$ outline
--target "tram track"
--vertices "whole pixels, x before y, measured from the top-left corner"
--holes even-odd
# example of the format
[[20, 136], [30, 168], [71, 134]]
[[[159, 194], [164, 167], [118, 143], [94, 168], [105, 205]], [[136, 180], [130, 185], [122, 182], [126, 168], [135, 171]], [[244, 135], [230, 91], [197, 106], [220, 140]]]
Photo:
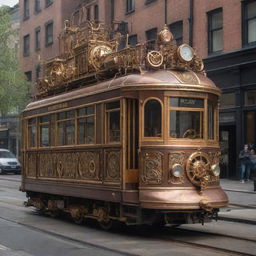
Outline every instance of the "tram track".
[[[219, 237], [233, 239], [236, 244], [242, 241], [245, 242], [255, 243], [255, 240], [247, 238], [243, 238], [230, 235], [226, 235], [217, 233], [198, 231], [180, 228], [170, 229], [172, 228], [165, 227], [161, 230], [156, 232], [155, 233], [153, 227], [141, 227], [133, 228], [129, 227], [121, 231], [114, 232], [114, 234], [127, 235], [136, 239], [146, 239], [149, 241], [169, 242], [170, 244], [188, 247], [191, 248], [203, 250], [204, 252], [208, 251], [216, 253], [220, 255], [233, 255], [254, 256], [255, 254], [242, 251], [233, 250], [229, 248], [223, 248], [209, 244], [203, 244], [199, 242], [185, 241], [184, 238], [180, 237], [181, 235], [186, 238], [189, 237], [193, 237], [197, 234], [204, 235], [209, 239], [209, 237]], [[87, 241], [82, 240], [58, 233], [41, 228], [30, 224], [4, 217], [0, 217], [0, 219], [24, 226], [25, 227], [62, 239], [70, 242], [77, 243], [80, 245], [85, 245], [100, 249], [106, 250], [110, 252], [117, 253], [122, 255], [133, 256], [143, 255], [129, 252], [94, 243]], [[172, 234], [173, 233], [180, 232], [178, 239], [170, 236], [170, 230]], [[113, 232], [109, 232], [110, 234]]]

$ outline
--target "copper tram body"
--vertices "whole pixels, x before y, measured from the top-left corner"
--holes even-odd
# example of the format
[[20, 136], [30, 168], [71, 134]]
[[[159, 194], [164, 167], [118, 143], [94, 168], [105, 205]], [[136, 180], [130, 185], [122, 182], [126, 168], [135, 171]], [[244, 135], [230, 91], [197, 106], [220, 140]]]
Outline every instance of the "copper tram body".
[[[169, 41], [165, 42], [162, 33], [159, 37], [158, 48], [152, 51], [145, 48], [142, 57], [148, 61], [143, 63], [137, 59], [132, 67], [122, 72], [120, 61], [115, 60], [120, 51], [107, 52], [111, 47], [104, 50], [102, 63], [95, 64], [95, 58], [91, 63], [94, 70], [87, 70], [82, 77], [75, 65], [80, 65], [77, 60], [80, 53], [75, 55], [74, 76], [68, 84], [63, 76], [49, 82], [49, 72], [56, 77], [56, 65], [60, 67], [58, 59], [48, 72], [48, 78], [40, 84], [39, 97], [27, 106], [22, 115], [23, 123], [23, 154], [22, 191], [26, 191], [28, 198], [27, 206], [32, 206], [55, 215], [62, 211], [70, 213], [73, 219], [80, 224], [85, 218], [95, 218], [106, 228], [115, 220], [131, 224], [143, 224], [164, 223], [177, 224], [203, 222], [217, 216], [219, 208], [227, 206], [228, 200], [219, 183], [219, 168], [220, 152], [218, 140], [218, 102], [220, 91], [205, 75], [199, 68], [195, 70], [186, 64], [182, 67], [182, 60], [177, 60], [175, 68], [167, 68], [166, 59], [166, 50], [177, 51], [177, 47]], [[61, 82], [67, 87], [76, 84], [74, 88], [59, 92]], [[90, 82], [95, 73], [105, 79]], [[120, 75], [109, 77], [116, 69]], [[181, 57], [177, 53], [172, 61]], [[131, 48], [132, 53], [142, 47], [138, 46], [135, 50]], [[70, 63], [70, 56], [64, 59]], [[73, 34], [78, 31], [69, 29]], [[77, 46], [75, 50], [82, 48]], [[136, 68], [136, 62], [140, 67]]]

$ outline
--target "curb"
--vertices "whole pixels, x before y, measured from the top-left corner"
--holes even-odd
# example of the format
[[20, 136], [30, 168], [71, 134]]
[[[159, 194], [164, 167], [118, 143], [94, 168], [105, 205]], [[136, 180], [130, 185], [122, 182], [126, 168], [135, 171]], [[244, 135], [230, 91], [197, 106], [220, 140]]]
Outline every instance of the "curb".
[[256, 192], [254, 191], [240, 190], [231, 189], [227, 189], [223, 188], [224, 191], [236, 192], [241, 193], [256, 194]]
[[243, 219], [234, 218], [218, 216], [218, 220], [221, 220], [231, 222], [243, 223], [247, 224], [256, 225], [256, 221], [253, 220]]

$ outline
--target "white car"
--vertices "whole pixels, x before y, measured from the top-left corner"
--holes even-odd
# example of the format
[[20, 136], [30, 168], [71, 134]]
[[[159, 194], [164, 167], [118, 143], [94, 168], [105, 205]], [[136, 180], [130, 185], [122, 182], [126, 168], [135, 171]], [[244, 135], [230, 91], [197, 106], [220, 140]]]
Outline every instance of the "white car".
[[21, 173], [21, 166], [19, 162], [15, 156], [9, 151], [5, 149], [0, 149], [0, 174], [8, 173], [12, 173], [19, 174]]

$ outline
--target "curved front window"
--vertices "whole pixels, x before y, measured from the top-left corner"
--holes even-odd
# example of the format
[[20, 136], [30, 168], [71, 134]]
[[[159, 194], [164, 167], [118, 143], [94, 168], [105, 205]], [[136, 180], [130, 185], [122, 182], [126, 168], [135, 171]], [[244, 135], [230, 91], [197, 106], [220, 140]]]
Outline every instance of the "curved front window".
[[144, 107], [144, 137], [162, 137], [162, 109], [161, 104], [158, 100], [152, 99], [147, 101]]
[[169, 110], [170, 119], [169, 130], [169, 136], [173, 138], [196, 139], [202, 139], [204, 130], [203, 127], [204, 119], [203, 121], [204, 115], [204, 100], [195, 98], [186, 98], [170, 97]]

